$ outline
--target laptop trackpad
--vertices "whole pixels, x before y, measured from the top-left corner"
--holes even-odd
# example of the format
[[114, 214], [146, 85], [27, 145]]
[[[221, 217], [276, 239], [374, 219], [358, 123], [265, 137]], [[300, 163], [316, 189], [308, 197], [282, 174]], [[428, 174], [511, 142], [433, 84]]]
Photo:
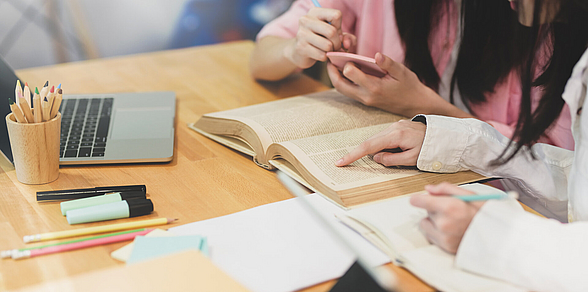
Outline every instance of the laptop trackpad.
[[168, 107], [153, 107], [151, 108], [125, 109], [125, 108], [116, 109], [114, 115], [114, 124], [112, 127], [112, 132], [111, 139], [143, 139], [164, 138], [168, 138], [172, 135], [173, 121], [171, 113], [172, 109]]

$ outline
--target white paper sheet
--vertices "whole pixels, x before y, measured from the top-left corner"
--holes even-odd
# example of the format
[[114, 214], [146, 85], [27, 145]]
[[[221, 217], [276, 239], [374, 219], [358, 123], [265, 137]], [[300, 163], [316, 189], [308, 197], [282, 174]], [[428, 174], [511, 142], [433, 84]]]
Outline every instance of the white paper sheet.
[[[348, 251], [322, 227], [299, 201], [295, 198], [254, 208], [233, 214], [183, 225], [170, 229], [174, 234], [183, 235], [191, 234], [206, 236], [211, 247], [210, 255], [211, 261], [233, 278], [252, 291], [270, 292], [293, 291], [342, 276], [356, 258]], [[311, 203], [330, 218], [332, 225], [339, 229], [345, 238], [357, 248], [365, 252], [366, 259], [373, 267], [389, 262], [389, 258], [365, 239], [335, 219], [335, 214], [343, 214], [345, 211], [318, 195], [312, 194], [307, 197]]]

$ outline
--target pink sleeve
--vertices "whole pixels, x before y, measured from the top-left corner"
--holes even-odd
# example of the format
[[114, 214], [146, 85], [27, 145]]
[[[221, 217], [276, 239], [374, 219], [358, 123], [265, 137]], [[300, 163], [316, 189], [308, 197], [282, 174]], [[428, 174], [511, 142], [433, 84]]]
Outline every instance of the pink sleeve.
[[[283, 38], [291, 38], [295, 36], [298, 30], [298, 22], [301, 17], [307, 14], [310, 9], [314, 7], [314, 6], [311, 0], [296, 0], [285, 13], [265, 25], [260, 31], [256, 37], [256, 41], [258, 41], [262, 38], [268, 36], [275, 36]], [[355, 15], [348, 5], [357, 5], [353, 1], [335, 0], [321, 0], [320, 2], [322, 7], [340, 10], [344, 16], [344, 25], [343, 30], [349, 33], [350, 27], [345, 24], [354, 23]]]

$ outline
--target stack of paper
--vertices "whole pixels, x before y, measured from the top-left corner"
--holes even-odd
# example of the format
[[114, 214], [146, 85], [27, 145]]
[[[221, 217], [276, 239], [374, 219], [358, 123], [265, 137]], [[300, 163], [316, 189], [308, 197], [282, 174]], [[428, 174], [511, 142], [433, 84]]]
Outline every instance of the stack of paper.
[[[355, 260], [355, 256], [349, 251], [318, 223], [297, 198], [265, 205], [229, 215], [184, 225], [169, 229], [176, 235], [199, 235], [206, 236], [211, 246], [210, 255], [212, 262], [250, 290], [262, 292], [267, 291], [276, 292], [297, 290], [342, 276]], [[334, 215], [346, 212], [317, 194], [313, 194], [306, 198], [324, 214], [330, 214], [330, 224], [340, 230], [348, 241], [357, 248], [366, 252], [370, 265], [377, 266], [389, 262], [389, 258], [382, 252], [349, 228], [339, 222]]]

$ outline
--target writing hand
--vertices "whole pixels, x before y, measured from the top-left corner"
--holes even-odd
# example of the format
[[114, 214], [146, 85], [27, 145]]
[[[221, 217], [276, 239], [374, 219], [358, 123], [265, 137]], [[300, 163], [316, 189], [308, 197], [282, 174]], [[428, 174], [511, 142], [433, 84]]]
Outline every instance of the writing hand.
[[419, 227], [429, 241], [444, 250], [455, 255], [463, 237], [473, 218], [484, 203], [485, 202], [465, 202], [455, 198], [449, 197], [449, 195], [461, 195], [472, 194], [473, 192], [463, 189], [448, 183], [442, 183], [438, 185], [426, 185], [425, 190], [430, 194], [413, 195], [410, 200], [411, 205], [427, 210], [429, 216], [421, 221]]
[[[407, 166], [415, 166], [424, 140], [426, 129], [426, 125], [419, 122], [414, 122], [407, 120], [402, 120], [391, 125], [383, 131], [369, 138], [334, 164], [337, 166], [343, 166], [348, 165], [366, 155], [370, 154], [374, 154], [373, 159], [378, 163], [388, 166], [398, 165]], [[395, 149], [399, 147], [402, 152], [394, 153], [382, 151], [386, 149]]]
[[299, 19], [299, 27], [296, 35], [291, 41], [284, 51], [285, 57], [297, 66], [304, 69], [312, 66], [318, 61], [327, 61], [326, 52], [341, 50], [342, 38], [349, 47], [355, 46], [355, 37], [344, 36], [341, 30], [341, 24], [342, 18], [341, 11], [335, 9], [325, 8], [311, 8], [307, 14]]

